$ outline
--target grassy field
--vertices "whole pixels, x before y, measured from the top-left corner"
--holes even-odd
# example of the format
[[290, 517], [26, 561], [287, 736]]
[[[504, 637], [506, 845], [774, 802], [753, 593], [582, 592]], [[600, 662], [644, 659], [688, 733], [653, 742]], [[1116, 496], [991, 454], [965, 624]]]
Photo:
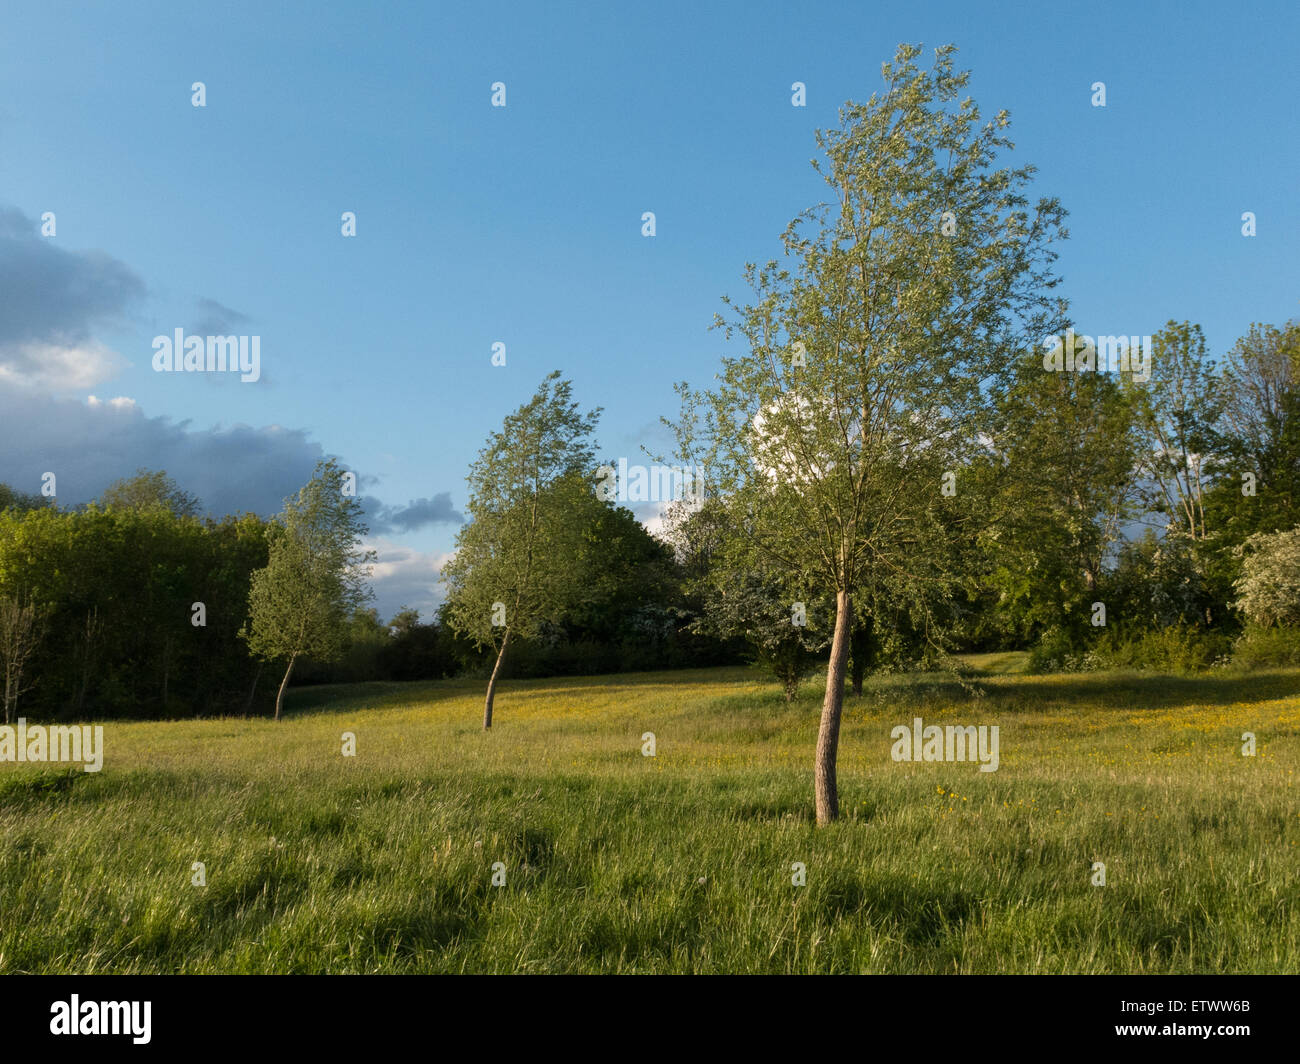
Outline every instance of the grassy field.
[[[975, 659], [974, 691], [940, 676], [877, 679], [847, 705], [839, 759], [843, 821], [821, 831], [812, 826], [811, 764], [820, 700], [814, 683], [790, 706], [756, 673], [720, 670], [505, 683], [491, 734], [480, 731], [481, 684], [467, 681], [294, 690], [287, 719], [107, 724], [104, 771], [0, 764], [0, 972], [1294, 972], [1300, 969], [1300, 671], [1185, 678], [1134, 675], [1018, 676], [1012, 654]], [[998, 724], [1001, 768], [891, 761], [889, 729], [919, 716], [929, 723]], [[1257, 756], [1241, 756], [1242, 731], [1258, 736]], [[356, 757], [341, 756], [342, 734], [356, 734]], [[1106, 886], [1092, 885], [1093, 861], [1106, 863]], [[656, 734], [657, 756], [641, 755], [644, 732]], [[792, 863], [806, 865], [806, 886], [792, 886]], [[206, 886], [192, 885], [194, 861], [206, 865]], [[493, 862], [505, 863], [505, 886], [493, 886]]]

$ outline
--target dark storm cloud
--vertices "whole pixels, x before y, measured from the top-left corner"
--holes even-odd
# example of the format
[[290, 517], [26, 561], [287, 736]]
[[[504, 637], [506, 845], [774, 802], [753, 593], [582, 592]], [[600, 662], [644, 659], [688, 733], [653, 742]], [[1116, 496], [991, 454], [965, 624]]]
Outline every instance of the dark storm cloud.
[[132, 475], [140, 468], [165, 470], [182, 488], [200, 497], [205, 511], [215, 516], [250, 511], [266, 516], [280, 512], [285, 498], [294, 494], [310, 478], [323, 449], [302, 430], [241, 425], [201, 429], [164, 417], [148, 417], [130, 400], [80, 402], [26, 394], [0, 387], [0, 480], [24, 491], [37, 491], [44, 471], [57, 474], [57, 501], [63, 506], [89, 502], [115, 480]]
[[69, 348], [89, 340], [95, 327], [120, 319], [130, 305], [147, 293], [145, 283], [123, 263], [99, 251], [65, 251], [56, 238], [41, 237], [38, 223], [17, 209], [0, 207], [0, 363], [8, 362], [21, 372], [26, 345], [49, 344]]
[[371, 531], [377, 534], [386, 534], [412, 532], [436, 523], [464, 524], [464, 516], [453, 508], [450, 493], [444, 492], [431, 497], [413, 500], [406, 507], [385, 505], [375, 498], [368, 496], [361, 500], [366, 512]]

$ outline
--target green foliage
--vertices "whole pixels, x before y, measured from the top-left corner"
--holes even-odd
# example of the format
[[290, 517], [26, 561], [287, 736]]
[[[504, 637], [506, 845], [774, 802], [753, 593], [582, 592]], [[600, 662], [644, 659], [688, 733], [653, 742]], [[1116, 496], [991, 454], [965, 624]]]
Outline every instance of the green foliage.
[[1192, 625], [1178, 623], [1168, 627], [1145, 629], [1136, 626], [1128, 632], [1117, 628], [1102, 629], [1092, 638], [1082, 637], [1057, 629], [1047, 632], [1031, 652], [1025, 671], [1032, 674], [1123, 669], [1174, 675], [1192, 674], [1227, 663], [1232, 652], [1232, 641], [1228, 636]]
[[1291, 530], [1267, 534], [1258, 532], [1245, 542], [1241, 575], [1234, 585], [1238, 595], [1236, 606], [1249, 623], [1257, 627], [1300, 626], [1300, 526]]
[[991, 596], [981, 635], [997, 642], [1024, 643], [1055, 629], [1081, 636], [1104, 576], [1106, 560], [1124, 522], [1134, 515], [1136, 430], [1131, 399], [1113, 376], [1087, 372], [1061, 373], [1044, 371], [1041, 350], [1032, 350], [1016, 359], [1009, 380], [995, 398], [993, 427], [985, 450], [972, 464], [968, 493], [988, 502], [977, 538], [982, 556], [975, 563]]
[[134, 477], [117, 480], [100, 496], [99, 505], [106, 509], [127, 509], [142, 510], [161, 507], [179, 518], [194, 518], [200, 515], [201, 502], [197, 497], [184, 491], [163, 471], [149, 471], [141, 468]]
[[366, 566], [375, 556], [358, 545], [367, 531], [358, 499], [343, 493], [344, 474], [336, 459], [321, 460], [310, 480], [293, 499], [287, 500], [280, 518], [269, 528], [267, 565], [252, 575], [249, 594], [249, 623], [241, 633], [253, 653], [265, 659], [293, 662], [301, 656], [327, 662], [339, 656], [347, 646], [346, 625], [371, 593], [365, 584]]
[[[45, 637], [31, 663], [32, 687], [23, 708], [30, 718], [106, 716], [140, 718], [247, 711], [254, 704], [256, 668], [236, 636], [246, 617], [250, 573], [267, 561], [265, 523], [252, 515], [204, 523], [162, 507], [102, 509], [93, 505], [75, 512], [44, 507], [0, 512], [0, 596], [28, 596], [48, 617]], [[203, 603], [206, 625], [194, 626], [194, 603]]]
[[1261, 627], [1249, 624], [1237, 639], [1233, 647], [1233, 663], [1246, 668], [1271, 668], [1300, 666], [1300, 628], [1290, 627]]
[[52, 500], [37, 493], [23, 493], [4, 483], [0, 483], [0, 511], [12, 509], [21, 512], [52, 506]]
[[1206, 490], [1214, 474], [1218, 439], [1214, 427], [1223, 408], [1224, 398], [1213, 360], [1209, 358], [1201, 326], [1186, 322], [1170, 321], [1152, 337], [1150, 381], [1132, 384], [1139, 434], [1136, 455], [1139, 467], [1153, 487], [1147, 503], [1165, 516], [1169, 528], [1196, 540], [1207, 536]]
[[594, 452], [589, 439], [600, 411], [583, 414], [571, 397], [572, 386], [556, 372], [548, 376], [530, 401], [505, 418], [501, 431], [493, 432], [469, 471], [469, 521], [458, 533], [455, 556], [444, 566], [442, 575], [449, 589], [446, 617], [453, 629], [479, 646], [500, 647], [509, 632], [526, 637], [538, 635], [546, 623], [556, 624], [585, 597], [595, 573], [577, 568], [586, 527], [575, 515], [591, 512]]

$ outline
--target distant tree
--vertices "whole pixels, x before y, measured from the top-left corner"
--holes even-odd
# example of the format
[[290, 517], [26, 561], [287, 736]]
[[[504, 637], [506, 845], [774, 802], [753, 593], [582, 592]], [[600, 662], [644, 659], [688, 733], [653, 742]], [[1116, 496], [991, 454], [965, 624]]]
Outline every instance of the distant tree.
[[505, 418], [502, 429], [491, 434], [468, 474], [470, 523], [460, 528], [454, 558], [442, 569], [449, 591], [446, 615], [452, 628], [481, 647], [491, 647], [497, 654], [485, 695], [483, 729], [491, 728], [495, 690], [511, 637], [535, 635], [545, 624], [556, 624], [582, 599], [589, 576], [578, 566], [583, 523], [574, 516], [582, 512], [594, 487], [594, 452], [591, 439], [600, 411], [583, 414], [571, 397], [572, 385], [555, 371], [546, 377], [533, 398]]
[[418, 610], [408, 607], [402, 607], [389, 622], [389, 630], [392, 635], [399, 636], [409, 633], [419, 624], [420, 615]]
[[7, 484], [0, 483], [0, 511], [11, 509], [22, 512], [43, 508], [51, 505], [51, 500], [37, 493], [28, 494], [19, 491]]
[[201, 501], [195, 496], [182, 490], [177, 483], [162, 470], [152, 471], [140, 468], [134, 476], [117, 480], [102, 493], [99, 502], [102, 507], [141, 510], [157, 507], [163, 508], [178, 518], [197, 518], [201, 510]]
[[0, 665], [4, 672], [4, 719], [6, 724], [11, 723], [18, 698], [26, 688], [24, 680], [28, 663], [42, 637], [45, 618], [45, 611], [32, 602], [18, 597], [5, 595], [0, 597]]
[[241, 633], [253, 653], [265, 659], [288, 662], [276, 699], [275, 719], [280, 720], [285, 692], [296, 663], [303, 657], [330, 662], [346, 649], [350, 620], [371, 594], [364, 581], [375, 553], [361, 550], [359, 543], [368, 531], [363, 519], [363, 510], [356, 498], [343, 494], [343, 472], [335, 459], [320, 461], [311, 480], [290, 500], [270, 530], [268, 566], [253, 573], [249, 595], [249, 621]]

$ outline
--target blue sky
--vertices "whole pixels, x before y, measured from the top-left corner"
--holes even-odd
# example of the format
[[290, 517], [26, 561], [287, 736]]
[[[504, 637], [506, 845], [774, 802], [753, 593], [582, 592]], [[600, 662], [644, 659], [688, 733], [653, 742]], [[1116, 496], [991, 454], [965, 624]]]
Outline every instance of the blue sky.
[[[823, 195], [811, 166], [815, 129], [833, 124], [842, 101], [869, 97], [899, 42], [956, 43], [984, 114], [1010, 109], [1017, 162], [1037, 165], [1036, 193], [1059, 196], [1071, 215], [1058, 266], [1081, 331], [1148, 334], [1172, 318], [1200, 321], [1217, 358], [1250, 323], [1300, 317], [1297, 7], [1289, 3], [1020, 4], [918, 3], [451, 4], [61, 3], [9, 0], [0, 32], [0, 480], [34, 491], [44, 470], [59, 472], [60, 502], [82, 502], [140, 465], [166, 469], [215, 508], [273, 512], [326, 452], [359, 472], [376, 519], [378, 607], [386, 617], [404, 602], [429, 610], [466, 501], [464, 473], [487, 434], [556, 367], [570, 377], [584, 406], [602, 406], [601, 454], [632, 459], [664, 442], [657, 418], [677, 412], [673, 381], [710, 378], [723, 343], [708, 327], [724, 294], [742, 295], [742, 264], [775, 256], [784, 224]], [[153, 372], [151, 339], [179, 328], [261, 336], [262, 381]], [[342, 212], [357, 212], [357, 237], [340, 235]], [[792, 82], [807, 83], [807, 107], [791, 107]], [[1257, 214], [1257, 236], [1241, 236], [1241, 212]], [[641, 212], [656, 212], [657, 235], [641, 236]], [[1106, 82], [1107, 107], [1091, 106], [1093, 82]], [[490, 106], [495, 81], [506, 83], [507, 107]], [[191, 106], [193, 82], [205, 82], [207, 107]], [[44, 212], [56, 213], [55, 237], [37, 232]], [[506, 343], [507, 366], [489, 363], [495, 341]]]

